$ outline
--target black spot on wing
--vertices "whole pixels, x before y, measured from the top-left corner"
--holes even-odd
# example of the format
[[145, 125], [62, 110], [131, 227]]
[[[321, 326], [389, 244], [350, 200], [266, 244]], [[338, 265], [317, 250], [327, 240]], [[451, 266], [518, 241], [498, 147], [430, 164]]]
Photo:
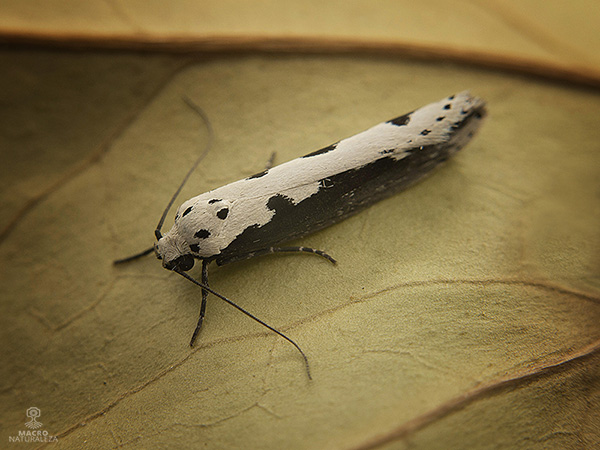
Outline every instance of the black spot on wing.
[[448, 110], [450, 110], [452, 106], [451, 104], [446, 104], [443, 108], [443, 109]]
[[486, 114], [486, 110], [484, 106], [481, 106], [475, 109], [467, 110], [465, 114], [463, 114], [460, 120], [455, 122], [451, 127], [452, 131], [457, 132], [469, 123], [474, 119], [481, 120]]
[[427, 129], [423, 129], [425, 130], [422, 130], [420, 134], [424, 136], [429, 135], [427, 134], [431, 133], [431, 130]]
[[192, 252], [199, 253], [199, 245], [197, 244], [190, 244], [190, 249]]
[[338, 143], [335, 143], [328, 146], [305, 155], [301, 157], [304, 158], [315, 156], [326, 153], [335, 149], [336, 148]]
[[445, 116], [439, 116], [441, 117], [437, 117], [436, 120], [436, 121], [440, 122], [444, 120], [445, 118]]
[[277, 194], [267, 200], [267, 205], [268, 209], [275, 211], [280, 211], [284, 209], [293, 208], [294, 204], [291, 199], [281, 194]]
[[265, 176], [268, 172], [270, 170], [266, 169], [261, 172], [255, 174], [245, 179], [247, 179], [248, 180], [258, 178]]
[[413, 112], [411, 112], [395, 118], [386, 122], [397, 126], [402, 126], [407, 125], [410, 121], [412, 113]]
[[212, 199], [208, 201], [208, 204], [212, 204], [223, 200], [219, 199]]
[[454, 100], [455, 96], [456, 95], [451, 95], [453, 96], [448, 97], [448, 100]]
[[208, 230], [204, 229], [200, 229], [193, 235], [197, 238], [201, 239], [205, 239], [209, 237], [211, 233]]
[[228, 208], [224, 208], [220, 210], [216, 214], [219, 219], [224, 220], [228, 216], [229, 210]]
[[183, 212], [182, 217], [184, 217], [192, 211], [193, 207], [194, 206], [191, 206], [189, 207]]

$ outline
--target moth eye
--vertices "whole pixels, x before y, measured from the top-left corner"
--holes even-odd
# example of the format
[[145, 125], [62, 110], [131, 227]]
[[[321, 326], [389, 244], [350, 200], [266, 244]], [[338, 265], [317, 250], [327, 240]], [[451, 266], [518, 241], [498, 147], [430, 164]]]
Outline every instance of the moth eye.
[[175, 268], [175, 267], [184, 272], [186, 272], [191, 269], [194, 265], [194, 257], [191, 255], [181, 255], [180, 257], [175, 260], [171, 262], [170, 267], [171, 265], [171, 269]]
[[195, 262], [193, 256], [189, 254], [185, 255], [182, 255], [179, 259], [178, 257], [179, 263], [179, 268], [183, 271], [187, 271], [193, 268]]
[[189, 271], [194, 265], [194, 257], [190, 254], [186, 254], [180, 256], [174, 260], [164, 265], [168, 270], [172, 270], [176, 268], [182, 271]]

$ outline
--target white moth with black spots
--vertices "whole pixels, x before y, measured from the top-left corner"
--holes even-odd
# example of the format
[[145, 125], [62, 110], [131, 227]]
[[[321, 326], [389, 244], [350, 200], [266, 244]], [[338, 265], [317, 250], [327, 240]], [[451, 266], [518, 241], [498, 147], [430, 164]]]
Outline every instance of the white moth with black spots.
[[[485, 114], [485, 102], [465, 91], [375, 126], [363, 132], [296, 159], [192, 198], [182, 204], [177, 211], [173, 227], [162, 236], [161, 229], [169, 204], [155, 232], [157, 239], [154, 250], [164, 267], [174, 271], [202, 287], [203, 297], [199, 321], [192, 337], [191, 345], [200, 330], [205, 311], [207, 296], [210, 292], [231, 304], [292, 343], [304, 357], [309, 378], [310, 374], [306, 357], [295, 342], [208, 287], [208, 263], [214, 261], [220, 265], [268, 253], [290, 251], [315, 253], [335, 262], [333, 258], [322, 251], [301, 247], [273, 247], [283, 242], [301, 237], [338, 222], [384, 198], [407, 188], [427, 175], [465, 145], [478, 129]], [[192, 268], [196, 259], [202, 261], [202, 283], [185, 273]], [[123, 262], [151, 252], [151, 248], [140, 254], [117, 262]], [[204, 113], [196, 106], [187, 101], [206, 120]]]

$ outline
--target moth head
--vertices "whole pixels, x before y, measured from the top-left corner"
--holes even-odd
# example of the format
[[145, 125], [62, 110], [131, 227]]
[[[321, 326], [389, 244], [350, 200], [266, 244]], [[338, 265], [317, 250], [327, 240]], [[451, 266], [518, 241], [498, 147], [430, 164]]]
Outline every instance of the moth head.
[[164, 236], [157, 236], [158, 240], [154, 245], [155, 256], [160, 260], [162, 260], [163, 267], [169, 270], [177, 269], [181, 271], [188, 271], [194, 266], [195, 260], [190, 251], [189, 247], [182, 238], [177, 235], [172, 235], [168, 233]]

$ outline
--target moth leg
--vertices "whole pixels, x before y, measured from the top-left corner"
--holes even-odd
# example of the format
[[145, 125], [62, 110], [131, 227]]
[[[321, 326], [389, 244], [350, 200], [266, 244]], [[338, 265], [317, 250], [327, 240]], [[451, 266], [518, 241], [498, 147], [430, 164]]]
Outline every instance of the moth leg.
[[[205, 315], [208, 293], [209, 292], [202, 288], [202, 300], [199, 317], [196, 327], [192, 335], [190, 342], [190, 346], [193, 346], [195, 340], [201, 329]], [[208, 262], [202, 259], [202, 283], [208, 286]]]
[[275, 150], [270, 156], [265, 166], [265, 170], [268, 170], [272, 168], [273, 166], [276, 155], [276, 154]]
[[228, 258], [226, 259], [217, 260], [217, 265], [223, 265], [234, 262], [250, 259], [256, 257], [274, 253], [309, 253], [317, 255], [326, 259], [336, 265], [336, 260], [331, 256], [325, 252], [317, 249], [306, 247], [294, 246], [292, 247], [271, 247], [258, 250], [250, 253]]
[[266, 164], [264, 169], [260, 172], [253, 175], [249, 178], [254, 178], [259, 177], [264, 175], [273, 167], [273, 163], [277, 152], [273, 152], [269, 158]]
[[332, 256], [325, 252], [314, 248], [298, 246], [293, 246], [291, 247], [271, 247], [269, 248], [267, 253], [275, 253], [279, 252], [284, 253], [291, 253], [295, 252], [302, 253], [311, 253], [319, 256], [326, 259], [333, 264], [337, 262]]

